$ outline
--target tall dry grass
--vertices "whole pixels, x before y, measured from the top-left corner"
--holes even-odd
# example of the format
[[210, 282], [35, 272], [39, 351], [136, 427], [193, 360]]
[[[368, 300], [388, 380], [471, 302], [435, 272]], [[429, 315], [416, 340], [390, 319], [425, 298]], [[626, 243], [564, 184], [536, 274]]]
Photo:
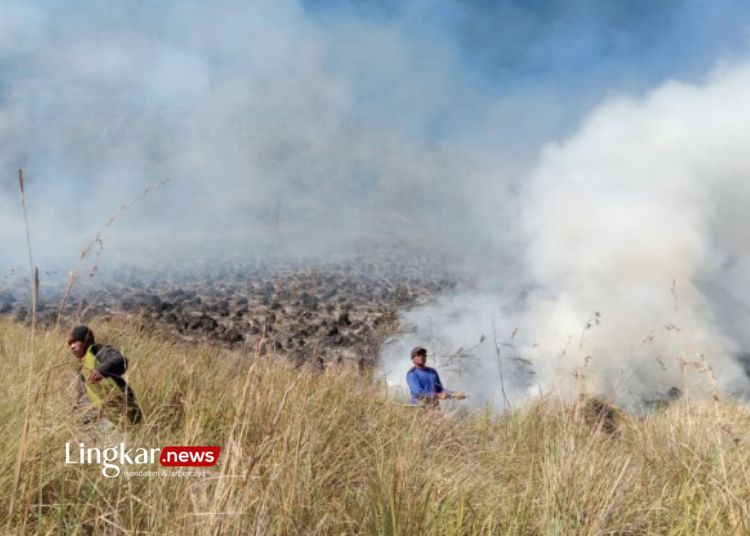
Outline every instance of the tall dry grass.
[[[544, 400], [499, 418], [486, 411], [436, 414], [404, 406], [391, 398], [379, 382], [343, 366], [320, 373], [276, 359], [241, 355], [206, 345], [186, 346], [144, 328], [136, 318], [92, 323], [100, 339], [121, 348], [131, 359], [130, 379], [147, 417], [144, 425], [96, 440], [80, 427], [72, 414], [74, 361], [64, 343], [65, 333], [38, 329], [33, 348], [35, 367], [30, 386], [26, 382], [28, 328], [0, 319], [0, 451], [0, 526], [10, 534], [662, 534], [750, 534], [750, 486], [748, 437], [750, 410], [729, 402], [672, 406], [641, 420], [622, 417], [618, 435], [607, 434], [585, 417], [583, 407], [564, 406]], [[222, 457], [206, 478], [153, 476], [104, 478], [98, 466], [65, 465], [64, 444], [85, 438], [89, 446], [120, 440], [121, 434], [128, 446], [222, 445]], [[13, 516], [8, 518], [15, 464], [29, 389], [30, 395], [28, 443], [22, 463]], [[157, 470], [159, 465], [124, 469]]]

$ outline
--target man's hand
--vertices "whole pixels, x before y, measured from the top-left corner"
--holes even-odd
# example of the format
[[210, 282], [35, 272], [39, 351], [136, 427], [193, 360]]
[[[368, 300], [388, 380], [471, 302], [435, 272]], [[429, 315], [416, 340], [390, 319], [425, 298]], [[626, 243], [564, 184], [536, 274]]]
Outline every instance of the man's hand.
[[443, 400], [449, 398], [449, 397], [448, 393], [444, 392], [437, 393], [435, 394], [435, 398], [441, 400]]
[[98, 371], [94, 370], [89, 374], [88, 381], [91, 383], [96, 383], [102, 379], [103, 377]]
[[466, 396], [463, 392], [459, 391], [455, 391], [452, 396], [452, 398], [459, 400], [465, 399], [467, 397]]

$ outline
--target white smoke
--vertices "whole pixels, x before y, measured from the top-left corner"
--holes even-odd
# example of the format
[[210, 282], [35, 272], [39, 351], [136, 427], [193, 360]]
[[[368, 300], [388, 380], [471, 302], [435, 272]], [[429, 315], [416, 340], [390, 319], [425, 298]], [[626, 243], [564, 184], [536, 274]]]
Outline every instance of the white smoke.
[[[527, 177], [519, 197], [523, 267], [510, 276], [496, 277], [481, 290], [447, 297], [435, 304], [405, 313], [404, 322], [411, 330], [384, 350], [383, 363], [390, 382], [402, 384], [411, 345], [430, 346], [449, 386], [471, 392], [477, 402], [492, 401], [498, 409], [540, 393], [568, 395], [579, 392], [607, 394], [630, 408], [663, 396], [674, 386], [694, 397], [716, 392], [726, 395], [747, 395], [750, 385], [737, 357], [750, 346], [750, 293], [746, 290], [750, 272], [750, 234], [744, 218], [750, 206], [750, 125], [750, 63], [719, 69], [702, 85], [667, 82], [642, 98], [613, 96], [590, 114], [577, 132], [564, 141], [546, 146]], [[454, 353], [471, 355], [457, 359]]]
[[484, 255], [516, 249], [520, 236], [509, 218], [517, 190], [515, 169], [527, 166], [542, 144], [562, 136], [608, 91], [645, 88], [669, 75], [694, 80], [716, 56], [736, 50], [750, 11], [740, 0], [718, 0], [710, 4], [681, 0], [651, 11], [592, 0], [522, 5], [514, 1], [419, 0], [415, 2], [330, 0], [218, 1], [168, 0], [163, 2], [3, 0], [0, 21], [0, 269], [23, 262], [26, 256], [15, 178], [16, 169], [25, 168], [35, 258], [43, 269], [72, 267], [81, 249], [116, 209], [159, 180], [171, 179], [169, 187], [149, 194], [107, 231], [105, 263], [119, 256], [130, 264], [246, 252], [261, 256], [284, 248], [293, 255], [337, 253], [369, 248], [368, 239], [414, 243], [429, 234], [442, 252], [456, 244]]
[[[3, 2], [0, 46], [0, 178], [0, 263], [23, 261], [24, 249], [15, 172], [24, 167], [34, 243], [38, 253], [74, 261], [79, 251], [117, 208], [157, 181], [171, 179], [170, 187], [151, 193], [107, 233], [108, 256], [122, 251], [126, 260], [179, 255], [190, 258], [200, 246], [267, 253], [272, 246], [286, 244], [295, 255], [341, 249], [359, 241], [361, 235], [389, 236], [394, 227], [419, 232], [437, 221], [437, 211], [449, 216], [458, 193], [452, 177], [465, 168], [459, 147], [448, 151], [429, 139], [433, 122], [451, 106], [455, 94], [471, 96], [475, 90], [462, 81], [454, 45], [433, 34], [414, 36], [407, 26], [341, 14], [328, 21], [317, 20], [296, 0], [251, 3], [225, 0], [207, 5], [197, 2], [172, 2], [156, 5], [120, 1], [107, 8], [61, 9], [44, 2]], [[409, 215], [417, 199], [434, 207], [436, 212], [416, 220]]]

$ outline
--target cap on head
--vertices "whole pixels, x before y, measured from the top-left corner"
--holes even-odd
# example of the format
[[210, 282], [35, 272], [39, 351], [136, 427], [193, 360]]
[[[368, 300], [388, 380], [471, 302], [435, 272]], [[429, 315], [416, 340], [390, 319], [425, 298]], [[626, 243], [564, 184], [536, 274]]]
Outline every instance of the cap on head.
[[412, 360], [415, 356], [421, 355], [422, 356], [427, 356], [427, 351], [425, 348], [417, 346], [417, 347], [413, 348], [411, 352], [411, 356]]
[[74, 342], [79, 341], [83, 342], [87, 346], [93, 344], [95, 341], [94, 333], [89, 327], [84, 325], [76, 326], [72, 331], [68, 340], [68, 344], [72, 344]]

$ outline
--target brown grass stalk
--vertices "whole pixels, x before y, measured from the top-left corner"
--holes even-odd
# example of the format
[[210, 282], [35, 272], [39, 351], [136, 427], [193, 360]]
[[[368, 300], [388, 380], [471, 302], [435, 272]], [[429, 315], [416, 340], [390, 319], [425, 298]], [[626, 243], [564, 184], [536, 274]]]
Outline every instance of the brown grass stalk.
[[[88, 275], [90, 278], [94, 276], [98, 268], [101, 253], [104, 247], [103, 236], [106, 230], [120, 218], [128, 209], [147, 195], [150, 191], [168, 184], [170, 180], [166, 179], [150, 185], [144, 189], [142, 193], [137, 196], [117, 209], [99, 230], [93, 238], [84, 247], [79, 255], [78, 263], [69, 273], [69, 278], [58, 307], [58, 313], [56, 323], [56, 327], [60, 326], [61, 321], [66, 303], [78, 280], [80, 272], [88, 256], [95, 250], [95, 256], [94, 261]], [[78, 316], [80, 317], [82, 311], [79, 307]]]

